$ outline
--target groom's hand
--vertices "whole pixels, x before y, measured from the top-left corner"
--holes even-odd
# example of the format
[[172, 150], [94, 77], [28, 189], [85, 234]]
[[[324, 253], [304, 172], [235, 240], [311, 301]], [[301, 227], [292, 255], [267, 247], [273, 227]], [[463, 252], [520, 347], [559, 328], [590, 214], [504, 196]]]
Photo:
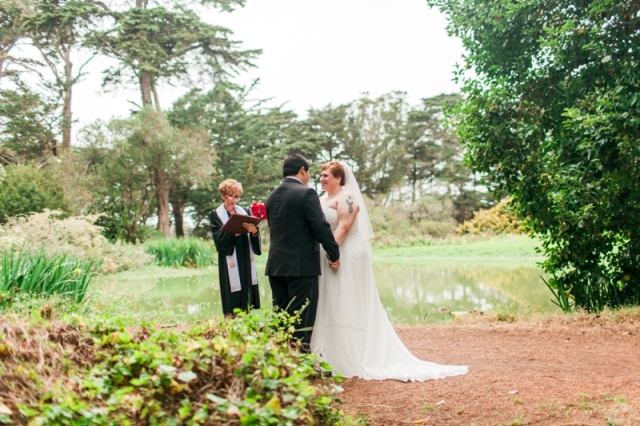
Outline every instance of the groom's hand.
[[339, 268], [340, 264], [340, 260], [339, 259], [334, 262], [329, 261], [329, 266], [330, 264], [331, 269], [336, 270]]

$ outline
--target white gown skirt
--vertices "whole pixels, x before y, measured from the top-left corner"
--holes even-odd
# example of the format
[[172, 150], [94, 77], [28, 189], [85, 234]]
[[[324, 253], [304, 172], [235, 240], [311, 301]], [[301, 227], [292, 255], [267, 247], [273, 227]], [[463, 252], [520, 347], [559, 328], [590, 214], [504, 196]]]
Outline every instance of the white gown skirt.
[[[322, 263], [322, 274], [319, 281], [319, 303], [311, 343], [311, 348], [338, 372], [345, 377], [357, 377], [376, 380], [393, 379], [404, 381], [421, 381], [465, 374], [469, 371], [467, 366], [442, 365], [418, 359], [407, 349], [394, 330], [381, 303], [373, 273], [371, 251], [369, 242], [356, 233], [350, 233], [340, 248], [340, 268], [335, 272], [328, 265], [324, 251], [321, 249]], [[331, 213], [326, 211], [327, 218], [330, 222]]]

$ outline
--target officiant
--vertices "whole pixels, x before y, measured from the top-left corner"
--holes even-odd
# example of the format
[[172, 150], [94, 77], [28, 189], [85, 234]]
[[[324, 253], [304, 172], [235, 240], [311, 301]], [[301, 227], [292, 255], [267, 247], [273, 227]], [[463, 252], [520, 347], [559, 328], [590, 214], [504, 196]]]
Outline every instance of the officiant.
[[255, 255], [261, 255], [259, 228], [251, 223], [244, 223], [243, 227], [249, 232], [245, 233], [228, 233], [220, 230], [232, 215], [248, 215], [246, 210], [237, 205], [243, 192], [241, 183], [233, 179], [226, 179], [218, 186], [223, 202], [219, 207], [211, 211], [209, 217], [213, 238], [218, 254], [218, 270], [223, 312], [227, 316], [232, 315], [236, 308], [246, 311], [260, 308], [258, 281], [255, 262]]

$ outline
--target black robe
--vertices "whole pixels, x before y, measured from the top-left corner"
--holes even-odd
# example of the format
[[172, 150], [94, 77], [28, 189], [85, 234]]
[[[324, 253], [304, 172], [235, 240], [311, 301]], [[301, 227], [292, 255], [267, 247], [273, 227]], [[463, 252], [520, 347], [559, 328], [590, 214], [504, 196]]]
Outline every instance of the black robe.
[[[224, 314], [232, 314], [236, 308], [246, 311], [250, 308], [260, 309], [260, 301], [258, 285], [252, 285], [249, 240], [246, 235], [237, 236], [220, 231], [222, 223], [215, 209], [210, 212], [210, 223], [214, 241], [218, 254], [218, 265], [221, 299]], [[241, 291], [231, 292], [226, 256], [233, 254], [234, 249], [236, 250], [241, 286]], [[255, 255], [261, 255], [260, 239], [259, 234], [256, 236], [250, 235], [250, 240]], [[225, 209], [225, 213], [229, 216]]]

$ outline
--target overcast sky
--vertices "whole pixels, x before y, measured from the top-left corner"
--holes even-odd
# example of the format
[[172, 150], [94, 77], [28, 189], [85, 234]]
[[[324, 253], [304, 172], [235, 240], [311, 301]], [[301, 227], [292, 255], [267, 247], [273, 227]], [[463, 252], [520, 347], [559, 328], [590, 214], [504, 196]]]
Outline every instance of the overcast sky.
[[[227, 27], [234, 32], [234, 39], [243, 41], [242, 47], [248, 49], [262, 49], [263, 53], [256, 62], [257, 68], [240, 77], [239, 82], [246, 83], [259, 76], [260, 85], [254, 94], [256, 98], [273, 98], [276, 104], [286, 103], [287, 107], [302, 115], [311, 107], [319, 108], [331, 103], [335, 105], [357, 99], [364, 91], [376, 96], [395, 90], [408, 92], [410, 101], [415, 102], [421, 98], [458, 90], [452, 79], [454, 64], [461, 61], [462, 49], [460, 40], [448, 37], [445, 31], [446, 19], [435, 9], [430, 9], [424, 0], [247, 0], [246, 7], [230, 14], [210, 12], [203, 17], [206, 21]], [[95, 59], [87, 69], [91, 73], [74, 90], [74, 117], [79, 120], [75, 130], [95, 119], [128, 115], [131, 105], [128, 101], [140, 102], [139, 89], [133, 86], [105, 94], [100, 93], [100, 71], [108, 63], [103, 59]], [[184, 91], [180, 88], [160, 87], [161, 106], [166, 109]]]

